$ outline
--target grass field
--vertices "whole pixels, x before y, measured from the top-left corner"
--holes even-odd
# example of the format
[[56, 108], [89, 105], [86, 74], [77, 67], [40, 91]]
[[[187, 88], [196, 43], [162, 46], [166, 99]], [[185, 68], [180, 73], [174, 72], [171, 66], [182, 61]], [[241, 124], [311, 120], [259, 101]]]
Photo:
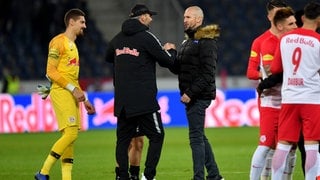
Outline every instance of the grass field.
[[[24, 134], [0, 134], [0, 179], [13, 180], [28, 180], [33, 179], [33, 175], [41, 166], [53, 142], [60, 136], [59, 133], [26, 133]], [[222, 174], [226, 180], [248, 180], [251, 157], [256, 147], [257, 143], [258, 128], [246, 127], [241, 128], [212, 128], [206, 129], [206, 134], [212, 145], [219, 168]], [[93, 130], [85, 132], [81, 132], [76, 143], [75, 156], [75, 160], [73, 170], [73, 180], [114, 180], [114, 172], [115, 130]], [[188, 141], [188, 130], [185, 128], [166, 128], [165, 144], [164, 144], [160, 162], [157, 169], [156, 180], [189, 180], [192, 176], [192, 170], [191, 153]], [[50, 180], [61, 180], [60, 165], [58, 162], [51, 171]], [[300, 163], [300, 157], [298, 152], [297, 165], [295, 169], [294, 179], [298, 180], [303, 178]], [[147, 142], [144, 149], [144, 157], [147, 147]]]

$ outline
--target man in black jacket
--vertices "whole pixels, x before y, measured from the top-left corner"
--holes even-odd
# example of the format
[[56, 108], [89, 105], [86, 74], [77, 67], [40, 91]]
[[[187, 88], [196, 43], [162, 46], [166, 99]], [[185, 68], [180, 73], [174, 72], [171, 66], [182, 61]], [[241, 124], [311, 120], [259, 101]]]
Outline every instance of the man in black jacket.
[[184, 26], [188, 39], [183, 42], [178, 53], [176, 66], [173, 72], [178, 74], [180, 94], [181, 94], [181, 102], [185, 104], [187, 117], [189, 126], [189, 139], [192, 152], [193, 166], [193, 180], [204, 180], [205, 178], [204, 167], [208, 173], [206, 180], [218, 180], [222, 179], [212, 151], [211, 146], [204, 132], [205, 115], [205, 111], [215, 97], [216, 95], [216, 90], [215, 79], [217, 55], [217, 38], [219, 35], [219, 30], [218, 25], [201, 26], [203, 19], [203, 12], [198, 6], [191, 6], [185, 10], [184, 17]]
[[128, 168], [128, 148], [131, 140], [134, 136], [136, 132], [136, 128], [139, 127], [139, 131], [149, 139], [149, 146], [145, 165], [144, 178], [148, 180], [152, 180], [156, 174], [156, 167], [159, 161], [164, 138], [164, 129], [159, 111], [160, 107], [156, 98], [157, 94], [156, 75], [156, 61], [160, 66], [172, 68], [176, 56], [175, 45], [168, 43], [162, 46], [157, 38], [149, 31], [149, 26], [152, 20], [152, 15], [156, 15], [157, 13], [149, 10], [145, 5], [138, 4], [131, 9], [130, 18], [122, 23], [122, 30], [110, 41], [107, 51], [107, 61], [114, 64], [115, 109], [113, 114], [118, 118], [117, 129], [116, 160], [119, 166], [119, 175], [116, 179], [125, 180], [129, 179]]

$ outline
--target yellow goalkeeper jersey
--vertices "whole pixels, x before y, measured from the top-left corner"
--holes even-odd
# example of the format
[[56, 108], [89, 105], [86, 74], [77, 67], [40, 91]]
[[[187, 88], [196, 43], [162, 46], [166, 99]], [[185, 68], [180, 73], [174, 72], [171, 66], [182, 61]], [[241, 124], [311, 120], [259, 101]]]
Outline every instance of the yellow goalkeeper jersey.
[[79, 56], [77, 47], [75, 43], [62, 33], [53, 38], [49, 43], [49, 47], [47, 67], [47, 75], [53, 83], [51, 88], [60, 88], [58, 87], [66, 88], [67, 84], [71, 84], [76, 87], [80, 88], [78, 80], [79, 74]]

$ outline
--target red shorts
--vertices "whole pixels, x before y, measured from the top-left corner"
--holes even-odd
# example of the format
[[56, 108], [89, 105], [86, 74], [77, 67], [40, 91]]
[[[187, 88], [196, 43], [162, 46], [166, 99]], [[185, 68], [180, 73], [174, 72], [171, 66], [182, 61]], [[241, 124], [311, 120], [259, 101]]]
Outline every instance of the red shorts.
[[280, 109], [268, 107], [260, 107], [260, 134], [259, 145], [262, 145], [267, 146], [273, 148], [275, 148], [277, 141], [278, 120], [279, 118]]
[[279, 118], [279, 122], [278, 139], [281, 140], [291, 142], [298, 142], [301, 130], [302, 129], [303, 136], [305, 141], [314, 141], [312, 140], [320, 141], [320, 105], [316, 104], [282, 104]]

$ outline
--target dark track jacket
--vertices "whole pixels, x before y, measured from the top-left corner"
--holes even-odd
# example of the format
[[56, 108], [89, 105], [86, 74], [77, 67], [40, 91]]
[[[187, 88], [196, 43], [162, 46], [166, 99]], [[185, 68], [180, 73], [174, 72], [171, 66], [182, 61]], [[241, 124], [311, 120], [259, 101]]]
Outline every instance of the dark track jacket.
[[219, 27], [216, 25], [209, 25], [207, 26], [198, 28], [197, 30], [191, 31], [187, 31], [186, 33], [188, 37], [182, 44], [177, 56], [177, 61], [174, 68], [173, 73], [178, 74], [179, 84], [180, 93], [181, 95], [185, 93], [191, 98], [191, 102], [197, 99], [215, 99], [216, 93], [215, 74], [216, 76], [217, 50], [218, 50], [217, 43], [217, 38], [219, 35]]
[[111, 41], [108, 45], [106, 59], [109, 62], [114, 63], [114, 82], [115, 98], [114, 105], [115, 109], [114, 113], [118, 118], [123, 110], [127, 118], [157, 111], [160, 109], [156, 98], [157, 94], [156, 75], [156, 61], [161, 66], [170, 68], [173, 66], [176, 55], [176, 51], [172, 49], [168, 51], [163, 50], [162, 46], [158, 39], [150, 32], [148, 30], [149, 28], [136, 19], [127, 19], [122, 25], [122, 29]]

